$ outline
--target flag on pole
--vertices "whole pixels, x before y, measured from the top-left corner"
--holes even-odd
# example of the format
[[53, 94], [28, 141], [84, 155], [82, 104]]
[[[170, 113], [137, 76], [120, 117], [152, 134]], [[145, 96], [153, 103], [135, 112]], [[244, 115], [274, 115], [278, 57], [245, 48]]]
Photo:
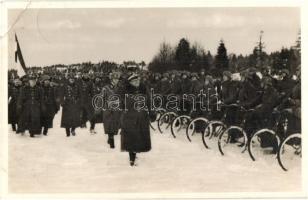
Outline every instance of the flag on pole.
[[18, 40], [16, 33], [15, 34], [16, 49], [15, 52], [15, 61], [18, 75], [21, 76], [25, 75], [27, 71], [27, 70], [22, 54], [20, 46]]

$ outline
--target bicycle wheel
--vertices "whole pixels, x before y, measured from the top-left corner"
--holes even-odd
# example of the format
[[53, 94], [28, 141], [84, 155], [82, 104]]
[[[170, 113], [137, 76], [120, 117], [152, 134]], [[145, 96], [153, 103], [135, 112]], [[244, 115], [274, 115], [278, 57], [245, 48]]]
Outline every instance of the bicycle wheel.
[[218, 138], [219, 135], [226, 130], [226, 126], [223, 122], [219, 121], [210, 121], [206, 127], [204, 132], [202, 134], [202, 140], [205, 147], [205, 148], [209, 149], [211, 147], [209, 146], [213, 147], [215, 142], [211, 139]]
[[157, 113], [156, 116], [156, 121], [158, 121], [162, 114], [166, 113], [166, 110], [161, 108], [159, 109], [157, 109], [156, 112]]
[[278, 136], [273, 130], [267, 129], [261, 129], [253, 134], [249, 141], [248, 147], [248, 151], [251, 158], [254, 161], [266, 156], [276, 158], [277, 153], [280, 142], [280, 138]]
[[301, 166], [301, 135], [300, 133], [296, 133], [288, 136], [281, 144], [279, 148], [278, 155], [278, 162], [281, 167], [284, 171], [288, 171], [289, 169]]
[[186, 134], [187, 138], [190, 142], [192, 141], [192, 137], [196, 134], [197, 130], [196, 129], [197, 126], [206, 126], [209, 122], [206, 118], [202, 117], [198, 117], [198, 118], [193, 119], [189, 124], [186, 129]]
[[174, 138], [176, 138], [176, 137], [183, 128], [185, 128], [186, 131], [186, 128], [190, 122], [191, 118], [190, 116], [186, 115], [181, 115], [175, 118], [174, 119], [171, 125], [171, 132]]
[[168, 129], [170, 127], [171, 123], [176, 116], [177, 118], [177, 114], [173, 112], [167, 112], [163, 114], [162, 114], [157, 122], [157, 126], [160, 133], [162, 133]]
[[235, 152], [244, 153], [247, 147], [248, 139], [247, 140], [247, 135], [243, 128], [242, 128], [238, 126], [232, 126], [228, 128], [223, 132], [219, 135], [218, 143], [218, 147], [221, 154], [221, 155], [225, 155], [226, 152]]

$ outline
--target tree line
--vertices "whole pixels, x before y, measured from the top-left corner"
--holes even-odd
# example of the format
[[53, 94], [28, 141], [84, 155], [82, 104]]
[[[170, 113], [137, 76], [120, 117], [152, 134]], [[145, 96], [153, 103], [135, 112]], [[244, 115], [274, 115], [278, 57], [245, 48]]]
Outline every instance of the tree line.
[[270, 67], [274, 72], [283, 69], [287, 69], [293, 74], [300, 66], [301, 61], [300, 50], [300, 34], [294, 46], [287, 48], [284, 47], [279, 51], [272, 52], [268, 54], [258, 45], [254, 47], [251, 53], [247, 55], [228, 54], [227, 49], [223, 40], [220, 41], [218, 45], [216, 55], [212, 55], [210, 51], [206, 51], [202, 46], [202, 45], [196, 42], [191, 44], [189, 40], [185, 38], [180, 39], [177, 45], [173, 46], [164, 41], [160, 45], [160, 47], [157, 53], [149, 64], [148, 69], [153, 72], [158, 72], [162, 73], [166, 71], [178, 70], [183, 71], [197, 72], [203, 69], [214, 75], [221, 75], [222, 71], [229, 70], [232, 72], [239, 72], [248, 68], [253, 67], [260, 70], [264, 67]]

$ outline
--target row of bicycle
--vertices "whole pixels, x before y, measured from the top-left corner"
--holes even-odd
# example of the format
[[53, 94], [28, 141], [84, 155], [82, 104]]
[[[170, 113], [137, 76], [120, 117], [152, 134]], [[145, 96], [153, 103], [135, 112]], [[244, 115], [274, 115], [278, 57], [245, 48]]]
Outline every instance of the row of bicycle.
[[235, 152], [242, 153], [248, 152], [250, 157], [254, 161], [265, 158], [273, 159], [277, 159], [279, 164], [283, 170], [287, 171], [287, 170], [301, 165], [301, 136], [300, 131], [296, 131], [288, 129], [289, 122], [288, 111], [286, 110], [273, 113], [274, 119], [270, 126], [259, 129], [250, 134], [245, 129], [246, 119], [247, 114], [253, 112], [253, 109], [248, 110], [236, 104], [228, 105], [228, 107], [236, 107], [244, 113], [242, 118], [239, 123], [231, 124], [226, 123], [224, 119], [226, 116], [219, 120], [210, 120], [203, 116], [193, 117], [186, 114], [180, 114], [175, 112], [162, 109], [157, 109], [157, 120], [156, 120], [158, 131], [161, 133], [171, 132], [172, 136], [176, 138], [180, 135], [186, 135], [186, 137], [191, 143], [197, 136], [195, 135], [201, 135], [203, 144], [206, 149], [213, 149], [217, 148], [222, 155]]

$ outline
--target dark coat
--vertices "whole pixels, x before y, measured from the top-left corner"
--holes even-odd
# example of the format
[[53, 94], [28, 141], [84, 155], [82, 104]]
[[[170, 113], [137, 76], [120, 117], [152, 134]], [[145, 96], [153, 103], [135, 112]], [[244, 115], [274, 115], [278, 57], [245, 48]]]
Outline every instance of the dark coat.
[[151, 88], [153, 88], [155, 94], [159, 94], [161, 91], [161, 81], [159, 80], [153, 80], [153, 82], [151, 84]]
[[148, 91], [142, 87], [136, 88], [132, 86], [127, 86], [126, 94], [131, 94], [126, 99], [125, 104], [127, 109], [123, 114], [121, 120], [121, 147], [122, 151], [135, 152], [146, 152], [151, 150], [151, 146], [150, 129], [149, 125], [150, 123], [150, 116], [152, 120], [156, 118], [151, 111], [149, 115], [147, 111], [143, 110], [139, 110], [134, 108], [134, 100], [131, 95], [141, 95], [145, 96], [146, 100], [146, 104], [148, 108], [150, 108]]
[[8, 95], [8, 96], [10, 99], [10, 101], [8, 105], [8, 123], [11, 124], [17, 124], [18, 122], [19, 117], [20, 113], [17, 112], [17, 102], [21, 87], [19, 86], [9, 86]]
[[292, 92], [293, 89], [296, 84], [296, 81], [290, 78], [286, 77], [284, 79], [277, 82], [277, 88], [278, 92], [283, 93], [285, 93], [286, 96], [289, 96]]
[[221, 98], [225, 105], [226, 104], [231, 104], [236, 103], [238, 96], [238, 86], [237, 82], [229, 80], [230, 81], [226, 81], [222, 82]]
[[91, 80], [87, 80], [87, 81], [82, 80], [79, 84], [80, 88], [80, 104], [83, 114], [82, 119], [80, 119], [84, 122], [90, 120], [92, 120], [94, 116], [94, 108], [92, 104], [93, 90], [93, 84]]
[[[110, 102], [115, 99], [110, 99], [111, 101], [108, 101], [110, 97], [114, 95], [121, 95], [121, 87], [119, 86], [113, 86], [112, 84], [108, 84], [103, 88], [104, 104], [105, 102], [103, 114], [104, 130], [105, 134], [117, 134], [119, 129], [120, 129], [120, 123], [121, 111], [116, 109], [112, 109], [116, 107], [110, 106]], [[117, 108], [121, 109], [121, 107], [119, 107]], [[118, 97], [121, 98], [120, 96]]]
[[262, 95], [262, 93], [260, 93], [259, 87], [258, 85], [254, 85], [252, 81], [248, 80], [246, 80], [241, 84], [242, 86], [239, 92], [239, 100], [241, 105], [246, 108], [252, 108], [256, 106], [259, 102]]
[[180, 83], [181, 85], [180, 94], [190, 94], [191, 92], [191, 87], [192, 83], [191, 85], [191, 79], [190, 81], [187, 77], [186, 79], [182, 79], [182, 82]]
[[275, 106], [276, 107], [278, 105], [279, 101], [279, 95], [277, 91], [274, 87], [270, 86], [264, 90], [262, 94], [261, 102], [260, 102], [261, 104], [257, 107], [257, 111], [260, 112], [264, 114], [271, 114]]
[[293, 103], [292, 110], [295, 116], [299, 119], [301, 119], [301, 82], [299, 81], [295, 86], [292, 91], [292, 93], [291, 97], [293, 101]]
[[51, 86], [43, 86], [42, 89], [42, 97], [43, 95], [42, 104], [42, 111], [41, 122], [42, 126], [49, 128], [52, 128], [53, 126], [53, 120], [55, 115], [58, 111], [59, 110], [59, 106], [57, 102], [56, 101], [55, 88]]
[[[94, 106], [98, 107], [97, 108], [94, 112], [93, 122], [98, 123], [103, 123], [103, 112], [102, 105], [103, 107], [103, 102], [101, 98], [97, 98], [97, 101], [94, 103], [98, 104]], [[93, 94], [92, 101], [94, 97], [95, 98], [96, 95], [102, 95], [102, 86], [101, 82], [99, 83], [97, 83], [93, 84], [92, 91], [92, 96]]]
[[78, 85], [76, 83], [72, 84], [67, 84], [64, 88], [64, 100], [62, 105], [63, 109], [62, 111], [61, 126], [63, 128], [79, 127], [81, 123], [80, 112], [80, 93]]
[[200, 94], [200, 92], [203, 88], [203, 86], [202, 82], [198, 80], [193, 80], [195, 81], [191, 81], [191, 84], [190, 93], [196, 95]]
[[185, 88], [182, 88], [182, 84], [180, 80], [181, 79], [176, 78], [172, 80], [171, 80], [169, 84], [171, 92], [170, 90], [171, 95], [172, 94], [176, 94], [177, 95], [181, 94], [181, 91]]
[[19, 120], [18, 127], [21, 131], [29, 130], [30, 134], [40, 134], [41, 132], [41, 117], [42, 95], [42, 90], [39, 86], [29, 87], [31, 86], [26, 86], [21, 89], [20, 94], [18, 98], [17, 108], [17, 112], [21, 113]]
[[[229, 80], [227, 81], [222, 82], [221, 93], [221, 98], [224, 104], [226, 105], [233, 104], [237, 102], [238, 94], [238, 86], [237, 82]], [[227, 125], [236, 124], [238, 120], [238, 115], [237, 117], [238, 111], [239, 110], [235, 107], [229, 107], [227, 108], [223, 108], [224, 111], [226, 115], [225, 121]]]
[[65, 87], [67, 83], [67, 80], [61, 77], [61, 79], [56, 80], [57, 86], [55, 87], [55, 91], [56, 101], [58, 105], [58, 106], [62, 104], [64, 100], [64, 93]]

